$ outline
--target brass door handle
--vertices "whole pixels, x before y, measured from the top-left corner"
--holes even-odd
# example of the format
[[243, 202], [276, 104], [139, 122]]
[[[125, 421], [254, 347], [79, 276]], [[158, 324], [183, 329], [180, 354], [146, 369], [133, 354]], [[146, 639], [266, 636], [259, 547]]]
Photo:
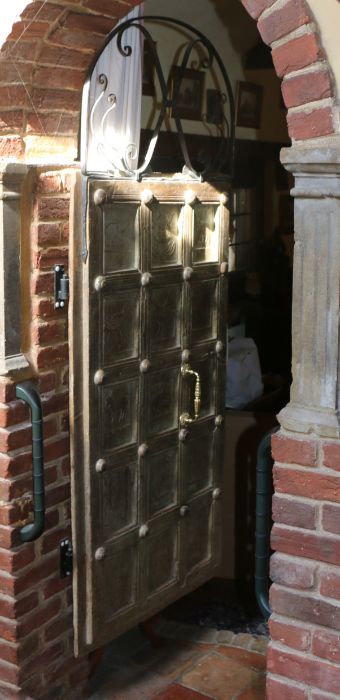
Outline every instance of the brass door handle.
[[181, 375], [184, 379], [189, 376], [195, 376], [194, 405], [194, 416], [192, 417], [188, 412], [181, 414], [180, 419], [180, 427], [186, 427], [197, 420], [199, 418], [201, 407], [201, 381], [199, 373], [191, 369], [190, 365], [186, 363], [181, 366]]

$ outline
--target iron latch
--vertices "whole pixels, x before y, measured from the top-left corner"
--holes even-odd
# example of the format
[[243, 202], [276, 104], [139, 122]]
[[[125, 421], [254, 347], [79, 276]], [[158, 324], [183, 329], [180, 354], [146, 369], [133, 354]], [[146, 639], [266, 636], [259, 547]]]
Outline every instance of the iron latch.
[[69, 277], [65, 272], [64, 265], [58, 264], [54, 266], [54, 293], [55, 301], [54, 305], [55, 309], [64, 308], [66, 302], [69, 298]]
[[72, 543], [70, 539], [66, 538], [60, 541], [60, 577], [64, 578], [72, 575], [73, 565], [73, 552]]

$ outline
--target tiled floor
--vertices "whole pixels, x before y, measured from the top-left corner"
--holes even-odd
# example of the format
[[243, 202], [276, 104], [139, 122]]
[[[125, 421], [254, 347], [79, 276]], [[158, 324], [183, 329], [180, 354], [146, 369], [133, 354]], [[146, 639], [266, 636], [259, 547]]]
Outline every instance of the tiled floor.
[[231, 632], [202, 628], [162, 620], [156, 629], [162, 640], [162, 645], [158, 649], [151, 645], [149, 639], [138, 629], [133, 630], [108, 646], [102, 660], [91, 681], [89, 689], [89, 700], [265, 700], [266, 638], [242, 634], [235, 635]]

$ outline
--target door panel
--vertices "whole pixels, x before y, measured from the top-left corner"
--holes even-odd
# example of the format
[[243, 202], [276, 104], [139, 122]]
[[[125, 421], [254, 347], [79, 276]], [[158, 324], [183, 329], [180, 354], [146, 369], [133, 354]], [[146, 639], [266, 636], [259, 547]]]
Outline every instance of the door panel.
[[[79, 260], [78, 249], [73, 251], [74, 276], [71, 369], [75, 400], [71, 405], [72, 445], [72, 494], [74, 545], [75, 652], [80, 655], [100, 646], [210, 578], [219, 560], [221, 532], [220, 515], [220, 490], [223, 449], [222, 415], [223, 411], [226, 322], [226, 271], [229, 216], [221, 186], [192, 182], [149, 179], [146, 183], [94, 180], [89, 182], [87, 224], [88, 257], [85, 263]], [[194, 421], [196, 372], [201, 382], [201, 412]], [[182, 375], [182, 367], [189, 365], [193, 372]], [[190, 415], [194, 422], [183, 423], [183, 414]], [[82, 234], [78, 228], [78, 244]]]

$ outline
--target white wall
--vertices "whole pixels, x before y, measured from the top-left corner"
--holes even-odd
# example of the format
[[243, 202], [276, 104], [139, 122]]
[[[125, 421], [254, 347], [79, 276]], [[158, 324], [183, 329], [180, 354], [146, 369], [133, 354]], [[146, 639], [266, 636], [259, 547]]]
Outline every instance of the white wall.
[[[280, 105], [280, 82], [273, 70], [245, 71], [243, 61], [246, 52], [257, 43], [259, 37], [256, 25], [245, 10], [239, 0], [185, 0], [145, 0], [145, 14], [156, 14], [176, 17], [193, 25], [204, 33], [212, 42], [221, 56], [231, 80], [233, 91], [235, 96], [237, 81], [247, 81], [263, 85], [264, 89], [261, 130], [237, 127], [237, 138], [256, 139], [283, 142], [288, 140], [285, 114]], [[152, 37], [156, 40], [161, 62], [167, 74], [173, 63], [179, 64], [181, 56], [180, 47], [184, 45], [185, 37], [179, 32], [172, 32], [158, 24], [149, 24]], [[183, 120], [183, 127], [187, 133], [209, 133], [208, 129], [198, 122]], [[152, 102], [152, 98], [144, 98], [143, 124], [145, 127]], [[205, 87], [214, 87], [213, 82], [207, 81]]]

